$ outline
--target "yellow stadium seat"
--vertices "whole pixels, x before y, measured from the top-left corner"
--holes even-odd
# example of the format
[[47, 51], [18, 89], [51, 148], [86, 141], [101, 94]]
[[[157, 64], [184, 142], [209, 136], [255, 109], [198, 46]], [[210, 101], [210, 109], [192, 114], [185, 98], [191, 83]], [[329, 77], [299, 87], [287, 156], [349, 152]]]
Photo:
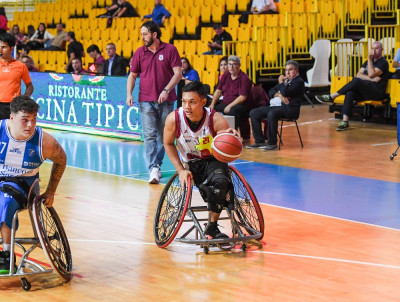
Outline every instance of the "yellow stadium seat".
[[186, 17], [174, 16], [176, 17], [172, 16], [169, 18], [174, 18], [175, 20], [175, 31], [178, 35], [182, 35], [185, 34], [185, 31]]
[[239, 12], [243, 12], [247, 11], [248, 3], [248, 1], [238, 0], [237, 3], [237, 8]]
[[192, 55], [197, 54], [197, 40], [186, 40], [185, 45], [185, 54], [188, 55], [188, 54]]
[[207, 43], [207, 42], [212, 41], [213, 37], [214, 37], [215, 33], [213, 29], [214, 28], [208, 27], [202, 27], [201, 30], [201, 40]]
[[228, 14], [228, 27], [237, 27], [235, 28], [239, 27], [239, 15], [234, 15], [230, 14], [229, 16]]
[[200, 74], [200, 71], [202, 71], [206, 69], [206, 56], [201, 54], [197, 54], [192, 56], [192, 62], [191, 60], [192, 67], [198, 71]]
[[317, 0], [307, 0], [306, 2], [305, 0], [306, 11], [309, 12], [318, 12], [318, 9]]
[[185, 42], [187, 41], [183, 40], [174, 40], [174, 43], [173, 43], [175, 47], [176, 47], [178, 51], [181, 56], [184, 54], [185, 54]]
[[[159, 29], [161, 29], [161, 37], [162, 41], [169, 42], [172, 37], [172, 32], [170, 28], [166, 28], [164, 27]], [[132, 34], [136, 34], [136, 31], [139, 31], [135, 29]]]
[[305, 4], [306, 6], [306, 1], [302, 0], [294, 0], [292, 1], [291, 10], [293, 12], [302, 12], [306, 11]]
[[67, 59], [67, 55], [65, 51], [55, 51], [56, 53], [56, 61], [57, 65], [62, 65], [64, 67], [66, 65]]
[[268, 25], [266, 23], [266, 16], [268, 15], [262, 14], [259, 15], [252, 15], [248, 16], [251, 17], [252, 21], [252, 23], [251, 24], [255, 27], [259, 27]]
[[279, 18], [280, 18], [278, 14], [269, 14], [265, 15], [265, 26], [278, 26], [279, 24]]
[[198, 41], [197, 46], [197, 54], [203, 54], [203, 53], [208, 51], [210, 50], [208, 46], [208, 41]]
[[230, 35], [231, 33], [232, 39], [233, 41], [237, 41], [238, 39], [238, 28], [236, 27], [229, 27], [224, 29], [227, 31]]
[[212, 13], [211, 6], [209, 5], [205, 5], [202, 7], [201, 14], [201, 19], [203, 23], [210, 23], [211, 21], [211, 17]]
[[240, 27], [238, 30], [238, 41], [249, 41], [251, 36], [251, 30], [245, 27]]
[[209, 70], [204, 70], [200, 72], [200, 78], [202, 83], [210, 86], [210, 92], [213, 93], [215, 85], [218, 83], [218, 71], [214, 70], [215, 71]]
[[206, 70], [211, 71], [215, 71], [219, 69], [219, 62], [222, 57], [222, 55], [207, 55], [206, 58]]
[[216, 2], [215, 0], [203, 0], [202, 3], [203, 1], [203, 5], [209, 5], [213, 6]]
[[186, 33], [190, 35], [192, 35], [196, 34], [196, 29], [198, 25], [198, 17], [196, 16], [192, 16], [190, 17], [186, 17]]
[[279, 13], [285, 15], [285, 13], [290, 12], [291, 10], [291, 3], [292, 5], [291, 1], [283, 1], [279, 2]]
[[119, 34], [119, 38], [122, 42], [123, 43], [130, 40], [130, 29], [129, 31], [126, 27], [124, 30], [121, 30], [117, 33]]
[[133, 49], [133, 45], [130, 40], [125, 40], [127, 41], [122, 40], [122, 53], [121, 51], [122, 56], [128, 59], [130, 59], [132, 55], [134, 50]]
[[225, 12], [224, 6], [220, 4], [215, 4], [212, 8], [212, 15], [211, 13], [212, 18], [212, 22], [215, 23], [221, 23], [222, 21], [222, 17], [224, 14], [224, 10]]
[[226, 10], [231, 13], [236, 11], [236, 9], [237, 1], [235, 0], [226, 0]]

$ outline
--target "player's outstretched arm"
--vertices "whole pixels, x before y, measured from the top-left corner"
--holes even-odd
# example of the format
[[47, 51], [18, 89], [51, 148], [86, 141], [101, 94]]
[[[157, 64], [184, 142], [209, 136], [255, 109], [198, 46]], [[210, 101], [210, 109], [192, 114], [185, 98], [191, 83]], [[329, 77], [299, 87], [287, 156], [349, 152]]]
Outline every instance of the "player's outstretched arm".
[[53, 163], [48, 185], [45, 192], [40, 197], [45, 199], [45, 204], [47, 207], [51, 207], [54, 201], [54, 195], [56, 191], [58, 185], [60, 181], [66, 166], [66, 156], [65, 152], [61, 146], [56, 139], [49, 134], [43, 131], [43, 142], [42, 146], [43, 154], [44, 159], [50, 159]]

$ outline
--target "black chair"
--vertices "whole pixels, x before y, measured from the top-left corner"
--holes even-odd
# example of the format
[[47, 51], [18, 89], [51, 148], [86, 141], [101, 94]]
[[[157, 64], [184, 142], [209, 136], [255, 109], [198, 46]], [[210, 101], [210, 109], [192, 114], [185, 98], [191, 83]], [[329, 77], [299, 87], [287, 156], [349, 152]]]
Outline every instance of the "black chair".
[[299, 138], [302, 148], [304, 148], [301, 136], [297, 122], [297, 119], [280, 118], [279, 120], [281, 121], [280, 130], [278, 132], [279, 140], [279, 144], [278, 149], [280, 150], [281, 145], [283, 145], [282, 137], [283, 123], [286, 122], [294, 122], [296, 126]]

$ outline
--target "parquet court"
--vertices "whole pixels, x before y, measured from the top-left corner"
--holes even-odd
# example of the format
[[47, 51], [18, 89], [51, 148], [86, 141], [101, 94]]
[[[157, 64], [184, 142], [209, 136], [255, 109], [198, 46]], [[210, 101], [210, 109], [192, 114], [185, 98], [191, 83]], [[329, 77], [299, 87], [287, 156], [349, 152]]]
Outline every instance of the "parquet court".
[[[68, 153], [68, 166], [59, 187], [55, 206], [65, 227], [71, 245], [75, 275], [70, 283], [58, 287], [58, 279], [51, 277], [36, 277], [29, 292], [22, 291], [19, 280], [0, 280], [0, 296], [2, 301], [272, 301], [398, 301], [400, 277], [400, 156], [391, 161], [389, 157], [397, 147], [397, 128], [393, 125], [351, 122], [351, 129], [340, 134], [335, 131], [337, 122], [323, 104], [313, 108], [303, 105], [299, 125], [305, 146], [301, 149], [295, 127], [289, 125], [283, 129], [284, 145], [280, 151], [244, 150], [241, 159], [234, 163], [248, 180], [262, 205], [266, 226], [262, 249], [253, 246], [245, 253], [238, 249], [227, 253], [216, 252], [206, 255], [200, 247], [174, 242], [166, 249], [155, 247], [153, 235], [153, 216], [163, 185], [148, 185], [142, 144], [92, 136], [52, 131]], [[166, 159], [162, 169], [164, 184], [175, 170]], [[50, 165], [45, 163], [41, 171], [42, 187], [46, 183]], [[22, 214], [19, 235], [27, 234], [26, 219]]]

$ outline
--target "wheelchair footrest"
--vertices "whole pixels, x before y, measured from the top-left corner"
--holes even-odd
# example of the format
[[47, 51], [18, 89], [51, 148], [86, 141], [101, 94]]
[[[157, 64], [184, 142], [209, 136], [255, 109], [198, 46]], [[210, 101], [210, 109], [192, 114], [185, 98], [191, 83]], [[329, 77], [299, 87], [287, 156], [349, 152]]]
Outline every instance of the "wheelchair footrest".
[[176, 238], [177, 241], [184, 243], [192, 244], [205, 245], [218, 244], [231, 243], [242, 242], [246, 242], [260, 238], [262, 235], [261, 233], [257, 233], [257, 234], [240, 237], [229, 238], [211, 239], [204, 238], [204, 239], [181, 238]]

